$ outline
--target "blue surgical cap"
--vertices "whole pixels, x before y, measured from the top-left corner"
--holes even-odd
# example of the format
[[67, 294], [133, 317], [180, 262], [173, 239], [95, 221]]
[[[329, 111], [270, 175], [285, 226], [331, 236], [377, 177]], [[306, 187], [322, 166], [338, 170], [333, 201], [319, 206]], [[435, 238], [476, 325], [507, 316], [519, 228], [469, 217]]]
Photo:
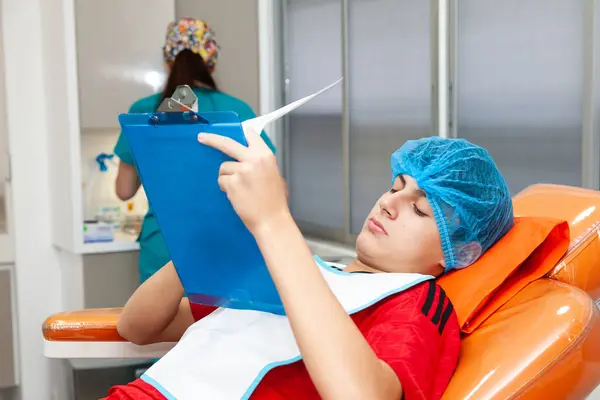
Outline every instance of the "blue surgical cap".
[[513, 226], [514, 220], [512, 201], [509, 190], [505, 181], [491, 157], [486, 150], [463, 139], [452, 139], [436, 137], [408, 141], [391, 156], [391, 166], [394, 180], [400, 174], [411, 176], [425, 193], [433, 211], [440, 235], [445, 262], [445, 271], [462, 268], [472, 264]]

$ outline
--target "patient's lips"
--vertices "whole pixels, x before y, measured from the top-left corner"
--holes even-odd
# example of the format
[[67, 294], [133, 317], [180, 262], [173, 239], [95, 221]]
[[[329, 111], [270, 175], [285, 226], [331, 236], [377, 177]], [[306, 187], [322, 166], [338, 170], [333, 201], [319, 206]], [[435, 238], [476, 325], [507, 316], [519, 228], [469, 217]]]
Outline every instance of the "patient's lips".
[[373, 234], [387, 235], [387, 232], [384, 227], [383, 224], [374, 217], [373, 217], [368, 220], [368, 228]]

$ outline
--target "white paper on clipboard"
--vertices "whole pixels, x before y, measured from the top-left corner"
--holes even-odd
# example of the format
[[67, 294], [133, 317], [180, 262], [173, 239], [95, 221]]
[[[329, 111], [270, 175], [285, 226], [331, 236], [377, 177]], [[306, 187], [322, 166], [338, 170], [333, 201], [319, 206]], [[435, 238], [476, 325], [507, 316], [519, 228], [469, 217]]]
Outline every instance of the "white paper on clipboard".
[[315, 93], [293, 102], [270, 113], [242, 122], [242, 128], [245, 135], [252, 134], [260, 134], [268, 124], [277, 120], [309, 101], [327, 91], [335, 86], [344, 79], [340, 77], [340, 79]]

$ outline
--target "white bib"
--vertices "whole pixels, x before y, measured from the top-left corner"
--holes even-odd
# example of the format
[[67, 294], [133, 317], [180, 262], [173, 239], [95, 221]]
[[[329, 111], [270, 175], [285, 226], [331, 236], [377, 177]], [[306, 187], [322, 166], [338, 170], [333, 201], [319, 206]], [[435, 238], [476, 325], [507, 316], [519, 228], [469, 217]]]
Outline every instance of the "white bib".
[[[189, 327], [178, 344], [141, 377], [168, 399], [186, 400], [190, 399], [231, 400], [248, 399], [267, 372], [274, 368], [301, 360], [301, 356], [287, 317], [258, 311], [226, 309], [221, 308]], [[319, 269], [343, 308], [350, 314], [363, 310], [389, 296], [405, 290], [434, 277], [420, 274], [392, 273], [368, 274], [356, 273], [352, 274], [338, 271], [315, 257]]]

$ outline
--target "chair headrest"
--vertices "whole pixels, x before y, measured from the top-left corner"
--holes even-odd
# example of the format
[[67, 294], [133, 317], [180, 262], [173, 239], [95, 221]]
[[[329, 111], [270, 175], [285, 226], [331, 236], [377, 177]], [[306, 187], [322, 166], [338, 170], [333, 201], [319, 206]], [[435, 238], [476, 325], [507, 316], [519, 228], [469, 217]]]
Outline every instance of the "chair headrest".
[[600, 191], [565, 186], [545, 184], [537, 184], [529, 187], [514, 197], [513, 202], [515, 215], [531, 217], [546, 217], [566, 220], [570, 224], [571, 240], [568, 251], [563, 258], [550, 273], [549, 277], [577, 287], [585, 291], [595, 300], [600, 300]]
[[515, 219], [515, 226], [480, 258], [477, 262], [465, 269], [452, 272], [437, 280], [447, 294], [455, 308], [463, 333], [471, 333], [487, 318], [517, 293], [530, 283], [544, 276], [551, 271], [567, 250], [569, 243], [569, 227], [565, 221], [538, 217], [521, 217]]

